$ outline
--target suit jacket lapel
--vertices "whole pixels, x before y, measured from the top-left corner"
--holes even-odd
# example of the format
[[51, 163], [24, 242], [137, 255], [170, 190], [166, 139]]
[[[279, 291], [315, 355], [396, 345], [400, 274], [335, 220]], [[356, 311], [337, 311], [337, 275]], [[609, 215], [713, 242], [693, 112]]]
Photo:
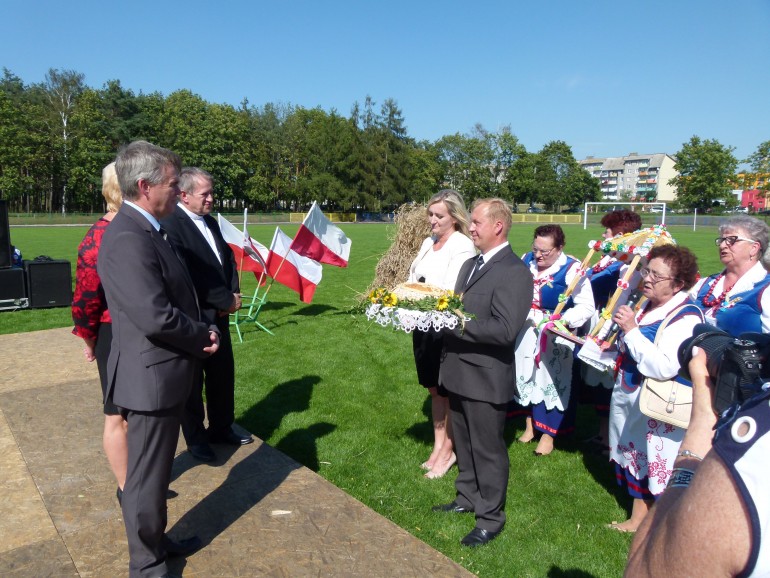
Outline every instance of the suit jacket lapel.
[[205, 215], [204, 220], [211, 233], [218, 251], [221, 263], [224, 269], [224, 257], [226, 254], [225, 248], [226, 244], [220, 232], [215, 219], [209, 215]]
[[168, 260], [178, 263], [182, 274], [194, 298], [198, 312], [198, 316], [200, 319], [200, 309], [195, 288], [186, 266], [171, 244], [169, 240], [164, 238], [140, 212], [128, 205], [124, 205], [120, 210], [125, 210], [127, 215], [139, 225], [144, 230], [150, 235], [151, 240], [161, 253], [166, 255]]
[[[465, 287], [466, 290], [479, 281], [494, 265], [494, 264], [503, 259], [507, 252], [505, 247], [496, 253], [490, 260], [484, 263], [480, 270], [476, 271], [468, 281]], [[506, 249], [510, 252], [510, 246]], [[474, 262], [472, 266], [475, 266], [475, 260]]]

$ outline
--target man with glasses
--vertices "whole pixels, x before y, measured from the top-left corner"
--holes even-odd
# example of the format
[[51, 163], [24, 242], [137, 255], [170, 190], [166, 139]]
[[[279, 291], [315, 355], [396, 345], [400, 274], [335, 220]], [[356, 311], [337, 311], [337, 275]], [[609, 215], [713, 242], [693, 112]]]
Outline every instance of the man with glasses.
[[[233, 253], [223, 238], [216, 220], [210, 214], [213, 207], [213, 177], [201, 168], [185, 167], [180, 174], [180, 189], [179, 202], [173, 214], [162, 222], [170, 238], [187, 265], [195, 287], [203, 318], [220, 329], [221, 339], [219, 351], [204, 361], [202, 371], [190, 394], [182, 421], [182, 431], [190, 453], [199, 461], [212, 462], [217, 457], [208, 443], [220, 443], [239, 446], [253, 442], [251, 435], [242, 435], [233, 431], [234, 413], [234, 362], [229, 327], [229, 315], [241, 307], [238, 273]], [[208, 431], [204, 426], [204, 407], [202, 395], [205, 375], [206, 413], [209, 424]]]

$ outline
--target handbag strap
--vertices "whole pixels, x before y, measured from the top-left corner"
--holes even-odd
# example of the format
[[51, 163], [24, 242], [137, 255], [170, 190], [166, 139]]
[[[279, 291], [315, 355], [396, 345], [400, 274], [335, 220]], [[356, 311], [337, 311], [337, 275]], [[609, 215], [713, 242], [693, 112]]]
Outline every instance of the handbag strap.
[[697, 313], [703, 324], [704, 320], [703, 314], [701, 309], [692, 303], [686, 303], [681, 305], [668, 314], [664, 319], [658, 329], [653, 343], [658, 346], [663, 331], [672, 320], [684, 309], [690, 307]]

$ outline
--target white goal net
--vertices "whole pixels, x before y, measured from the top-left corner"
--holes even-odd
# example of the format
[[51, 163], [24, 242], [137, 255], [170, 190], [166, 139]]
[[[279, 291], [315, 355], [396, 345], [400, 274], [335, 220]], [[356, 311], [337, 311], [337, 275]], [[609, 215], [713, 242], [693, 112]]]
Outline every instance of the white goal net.
[[[589, 212], [607, 212], [624, 207], [630, 207], [633, 211], [638, 206], [642, 211], [644, 207], [649, 207], [649, 211], [655, 213], [660, 213], [660, 223], [665, 224], [667, 205], [665, 202], [628, 202], [604, 201], [602, 202], [586, 202], [584, 206], [584, 230], [587, 229], [588, 219]], [[593, 211], [590, 208], [595, 207]]]

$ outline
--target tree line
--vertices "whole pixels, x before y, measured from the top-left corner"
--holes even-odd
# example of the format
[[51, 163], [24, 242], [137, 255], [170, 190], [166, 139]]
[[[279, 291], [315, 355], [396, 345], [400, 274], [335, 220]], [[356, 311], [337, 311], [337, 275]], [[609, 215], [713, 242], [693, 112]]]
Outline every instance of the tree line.
[[734, 147], [724, 145], [715, 139], [702, 139], [696, 135], [682, 145], [681, 149], [675, 154], [676, 161], [674, 167], [678, 172], [677, 176], [669, 180], [669, 184], [675, 187], [677, 191], [676, 206], [689, 209], [707, 209], [720, 202], [729, 207], [735, 206], [738, 202], [731, 190], [743, 190], [757, 187], [766, 198], [770, 192], [770, 140], [761, 143], [755, 152], [742, 162], [749, 166], [749, 170], [736, 174], [739, 162], [733, 153]]
[[469, 133], [444, 136], [433, 142], [409, 137], [405, 119], [395, 100], [388, 98], [378, 106], [368, 95], [362, 105], [354, 103], [348, 116], [323, 109], [270, 103], [254, 107], [245, 98], [238, 107], [208, 102], [184, 88], [167, 95], [135, 93], [113, 79], [97, 90], [86, 85], [84, 75], [76, 71], [50, 69], [41, 84], [26, 84], [5, 67], [0, 82], [0, 199], [6, 200], [12, 213], [99, 212], [105, 209], [101, 193], [101, 169], [113, 160], [119, 147], [133, 140], [144, 139], [177, 152], [186, 165], [200, 166], [214, 175], [218, 210], [302, 211], [316, 199], [328, 210], [383, 212], [410, 201], [423, 202], [443, 187], [460, 190], [468, 203], [479, 197], [499, 196], [513, 203], [543, 204], [555, 209], [601, 199], [599, 183], [578, 166], [570, 148], [564, 141], [551, 141], [538, 152], [529, 152], [507, 126], [494, 133], [477, 124]]

